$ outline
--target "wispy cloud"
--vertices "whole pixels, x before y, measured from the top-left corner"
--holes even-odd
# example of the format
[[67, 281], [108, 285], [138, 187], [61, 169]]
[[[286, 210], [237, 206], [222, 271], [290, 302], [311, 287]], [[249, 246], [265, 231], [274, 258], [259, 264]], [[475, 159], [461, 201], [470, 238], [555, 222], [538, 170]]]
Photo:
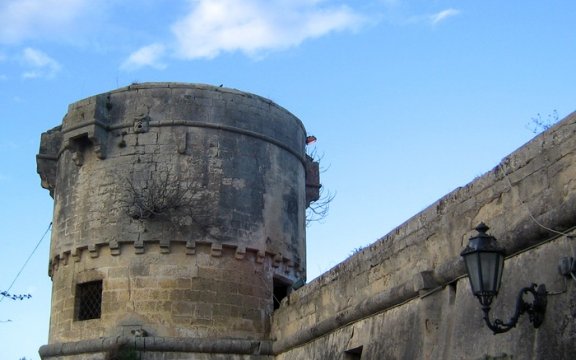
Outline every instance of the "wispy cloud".
[[[213, 58], [225, 52], [241, 52], [251, 57], [260, 56], [266, 52], [294, 47], [309, 39], [324, 36], [332, 32], [356, 29], [363, 24], [365, 19], [358, 13], [346, 6], [333, 6], [322, 0], [190, 0], [190, 11], [171, 26], [173, 41], [169, 44], [170, 56], [185, 59]], [[163, 67], [159, 60], [168, 49], [156, 43], [142, 48], [131, 54], [123, 64], [124, 69], [141, 66]]]
[[61, 65], [55, 60], [43, 52], [39, 50], [31, 48], [24, 48], [21, 58], [24, 66], [29, 69], [22, 74], [22, 77], [26, 79], [41, 78], [52, 78], [60, 71]]
[[91, 4], [91, 0], [2, 0], [0, 6], [0, 43], [16, 43], [25, 39], [54, 34], [60, 34], [65, 33], [78, 17], [80, 14], [85, 12]]
[[402, 25], [414, 25], [419, 24], [435, 26], [446, 21], [448, 19], [460, 15], [461, 11], [453, 8], [449, 8], [439, 11], [431, 12], [427, 11], [415, 10], [409, 7], [401, 7], [389, 6], [387, 7], [389, 14], [388, 19], [390, 22]]
[[130, 55], [121, 65], [121, 69], [126, 70], [135, 70], [146, 66], [151, 67], [158, 69], [162, 69], [167, 68], [165, 64], [160, 61], [164, 55], [166, 49], [164, 45], [156, 43], [141, 48]]
[[429, 18], [432, 24], [432, 25], [436, 25], [439, 23], [444, 21], [449, 18], [460, 14], [460, 11], [456, 9], [450, 8], [439, 12], [435, 14], [430, 15]]

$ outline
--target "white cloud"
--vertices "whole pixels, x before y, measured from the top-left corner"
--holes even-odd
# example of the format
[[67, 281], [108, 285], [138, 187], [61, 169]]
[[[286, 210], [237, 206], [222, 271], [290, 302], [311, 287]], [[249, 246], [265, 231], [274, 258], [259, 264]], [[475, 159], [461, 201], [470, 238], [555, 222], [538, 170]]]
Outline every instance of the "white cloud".
[[152, 67], [158, 69], [163, 69], [167, 66], [159, 60], [164, 56], [165, 50], [165, 46], [161, 44], [156, 43], [141, 48], [133, 53], [122, 63], [121, 68], [125, 70], [134, 70], [143, 67], [147, 66]]
[[61, 69], [61, 65], [55, 60], [43, 52], [32, 48], [25, 48], [23, 51], [21, 59], [22, 59], [23, 65], [29, 69], [22, 74], [22, 77], [27, 79], [38, 78], [51, 78], [55, 76], [57, 72]]
[[363, 23], [364, 19], [348, 7], [324, 5], [326, 1], [318, 0], [192, 0], [190, 12], [171, 27], [176, 40], [176, 55], [184, 59], [213, 58], [223, 52], [241, 51], [251, 56], [267, 51], [287, 48], [298, 45], [307, 39], [319, 37], [332, 32], [356, 28]]
[[435, 25], [449, 18], [457, 15], [460, 14], [460, 11], [456, 9], [450, 8], [445, 10], [444, 10], [432, 15], [429, 17], [432, 24]]
[[1, 0], [0, 6], [0, 42], [9, 43], [15, 43], [31, 37], [43, 36], [51, 34], [62, 34], [66, 32], [77, 17], [88, 8], [91, 3], [89, 0]]

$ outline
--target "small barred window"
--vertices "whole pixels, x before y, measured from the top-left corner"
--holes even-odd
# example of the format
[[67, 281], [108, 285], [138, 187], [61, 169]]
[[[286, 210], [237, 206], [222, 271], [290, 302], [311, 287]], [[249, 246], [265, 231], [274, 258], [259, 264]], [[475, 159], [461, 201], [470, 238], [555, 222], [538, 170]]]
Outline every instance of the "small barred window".
[[75, 320], [80, 320], [78, 321], [101, 318], [102, 290], [102, 280], [77, 284], [76, 293]]

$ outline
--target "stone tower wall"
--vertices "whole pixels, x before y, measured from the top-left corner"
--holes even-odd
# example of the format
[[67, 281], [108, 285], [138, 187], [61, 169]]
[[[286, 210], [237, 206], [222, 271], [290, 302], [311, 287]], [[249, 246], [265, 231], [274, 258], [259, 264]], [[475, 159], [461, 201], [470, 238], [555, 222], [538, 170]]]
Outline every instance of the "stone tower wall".
[[[59, 344], [144, 333], [149, 343], [155, 339], [204, 338], [268, 340], [270, 318], [273, 308], [273, 286], [275, 280], [287, 285], [305, 277], [305, 247], [306, 169], [310, 162], [304, 151], [306, 133], [300, 121], [287, 111], [266, 99], [238, 91], [202, 85], [161, 83], [134, 85], [73, 103], [60, 126], [44, 134], [37, 163], [42, 182], [54, 197], [54, 216], [50, 258], [50, 273], [53, 283], [50, 335], [48, 354]], [[102, 280], [102, 318], [78, 321], [78, 285]]]

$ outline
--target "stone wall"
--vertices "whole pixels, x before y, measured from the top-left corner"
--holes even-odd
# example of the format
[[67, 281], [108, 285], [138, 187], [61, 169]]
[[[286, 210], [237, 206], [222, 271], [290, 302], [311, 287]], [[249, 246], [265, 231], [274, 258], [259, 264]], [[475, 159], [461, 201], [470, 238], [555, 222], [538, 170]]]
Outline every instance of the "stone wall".
[[[497, 167], [464, 187], [456, 189], [382, 238], [287, 297], [273, 316], [273, 350], [279, 359], [381, 359], [568, 359], [576, 351], [576, 291], [574, 282], [559, 275], [557, 267], [561, 257], [574, 256], [573, 230], [576, 225], [576, 112], [501, 161]], [[549, 292], [547, 317], [540, 329], [534, 329], [524, 315], [516, 328], [505, 334], [495, 335], [483, 324], [481, 307], [471, 293], [460, 254], [480, 221], [490, 225], [490, 231], [507, 250], [502, 288], [494, 304], [493, 315], [505, 321], [512, 315], [517, 292], [532, 282], [546, 284]]]

